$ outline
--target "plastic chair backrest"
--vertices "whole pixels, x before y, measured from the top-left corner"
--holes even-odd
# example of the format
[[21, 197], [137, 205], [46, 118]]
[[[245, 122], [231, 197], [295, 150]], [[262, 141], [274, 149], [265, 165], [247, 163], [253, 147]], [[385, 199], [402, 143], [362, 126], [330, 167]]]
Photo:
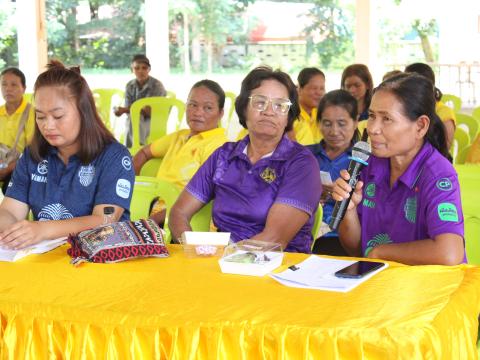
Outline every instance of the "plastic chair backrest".
[[320, 228], [322, 224], [323, 212], [323, 208], [321, 204], [319, 204], [318, 208], [315, 215], [314, 222], [312, 229], [312, 233], [313, 239], [312, 247], [313, 249], [313, 244], [318, 236], [319, 238], [318, 233]]
[[141, 167], [140, 174], [142, 176], [156, 177], [158, 173], [158, 170], [160, 166], [163, 159], [161, 158], [153, 158], [149, 160]]
[[450, 149], [450, 151], [455, 162], [455, 160], [457, 155], [466, 147], [470, 144], [470, 139], [469, 135], [465, 130], [458, 126], [455, 130], [454, 136], [454, 140]]
[[210, 231], [210, 226], [212, 214], [212, 210], [213, 202], [210, 202], [207, 204], [199, 211], [193, 216], [190, 222], [193, 231], [201, 231], [206, 232]]
[[454, 162], [456, 164], [465, 164], [466, 158], [471, 148], [471, 145], [468, 145], [460, 151], [458, 152]]
[[459, 180], [461, 193], [462, 205], [462, 209], [464, 217], [465, 231], [465, 239], [468, 262], [473, 264], [480, 265], [480, 193], [477, 189], [480, 182], [480, 165], [474, 165], [466, 164], [464, 165], [455, 165]]
[[226, 104], [224, 104], [229, 106], [224, 106], [224, 115], [221, 122], [221, 127], [225, 128], [223, 129], [228, 129], [234, 113], [235, 109], [235, 104], [236, 94], [232, 92], [228, 91], [225, 92]]
[[124, 95], [124, 91], [119, 89], [100, 88], [92, 90], [92, 91], [98, 111], [101, 118], [105, 125], [111, 130], [113, 130], [113, 125], [111, 119], [112, 105], [112, 101], [114, 97], [118, 98], [115, 103], [119, 104], [123, 103]]
[[132, 123], [133, 140], [130, 151], [133, 155], [140, 149], [139, 134], [140, 115], [143, 108], [149, 106], [151, 110], [150, 134], [146, 141], [147, 144], [167, 134], [169, 117], [170, 111], [174, 106], [177, 110], [177, 118], [172, 131], [177, 131], [185, 112], [185, 105], [182, 101], [175, 98], [161, 97], [147, 97], [135, 101], [130, 108], [130, 115]]
[[454, 110], [454, 112], [458, 112], [461, 110], [462, 102], [461, 98], [458, 97], [458, 96], [451, 94], [443, 94], [442, 98], [441, 99], [442, 102]]
[[479, 126], [479, 122], [476, 119], [469, 115], [460, 113], [456, 113], [457, 126], [461, 124], [463, 124], [467, 126], [469, 135], [470, 137], [470, 142], [473, 142], [476, 137], [478, 130]]
[[480, 122], [480, 106], [479, 106], [475, 108], [474, 108], [472, 112], [472, 117], [476, 119], [479, 124]]

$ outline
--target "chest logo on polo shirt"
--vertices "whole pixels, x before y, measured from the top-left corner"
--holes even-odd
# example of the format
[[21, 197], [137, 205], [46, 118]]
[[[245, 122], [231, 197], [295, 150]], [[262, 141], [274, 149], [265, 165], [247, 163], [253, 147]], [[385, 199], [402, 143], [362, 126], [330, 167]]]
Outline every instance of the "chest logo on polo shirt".
[[371, 198], [375, 197], [376, 187], [375, 183], [368, 183], [365, 189], [365, 193], [367, 196]]
[[415, 197], [409, 197], [411, 198], [407, 198], [404, 207], [405, 218], [411, 223], [415, 223], [416, 221], [417, 207], [417, 198]]
[[59, 203], [53, 203], [55, 204], [50, 204], [42, 208], [43, 209], [39, 212], [38, 217], [39, 221], [56, 220], [61, 220], [73, 218], [73, 216], [68, 210], [66, 207]]
[[87, 166], [81, 166], [79, 171], [78, 174], [79, 179], [81, 184], [86, 187], [90, 185], [92, 183], [95, 173], [95, 167], [91, 164]]
[[37, 166], [37, 171], [40, 175], [44, 175], [47, 174], [48, 170], [48, 160], [42, 160]]
[[266, 167], [260, 175], [261, 178], [266, 182], [270, 184], [271, 183], [276, 179], [276, 174], [275, 170], [269, 167]]

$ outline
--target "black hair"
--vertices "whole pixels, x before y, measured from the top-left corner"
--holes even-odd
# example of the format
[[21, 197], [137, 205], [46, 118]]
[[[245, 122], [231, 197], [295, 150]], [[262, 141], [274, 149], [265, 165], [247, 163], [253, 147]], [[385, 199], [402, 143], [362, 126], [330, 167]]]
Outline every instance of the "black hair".
[[290, 131], [293, 127], [294, 120], [299, 116], [300, 112], [298, 101], [298, 95], [295, 85], [288, 74], [279, 70], [274, 70], [268, 66], [260, 66], [250, 71], [242, 82], [240, 92], [235, 101], [235, 109], [238, 116], [240, 124], [247, 129], [245, 112], [249, 103], [249, 98], [253, 90], [261, 86], [261, 83], [266, 80], [275, 80], [285, 86], [288, 92], [289, 99], [292, 104], [290, 107], [288, 114], [287, 125], [285, 131]]
[[[347, 91], [342, 89], [338, 89], [329, 92], [324, 95], [320, 101], [318, 106], [317, 119], [318, 122], [321, 122], [322, 113], [327, 107], [332, 106], [337, 106], [342, 108], [348, 113], [351, 118], [356, 122], [358, 114], [357, 102], [355, 98]], [[356, 129], [352, 138], [351, 143], [353, 144], [359, 140], [360, 136], [358, 129]]]
[[297, 80], [300, 88], [302, 88], [306, 85], [307, 85], [310, 80], [315, 76], [319, 75], [322, 76], [325, 80], [325, 75], [322, 71], [315, 67], [310, 67], [302, 69], [298, 75]]
[[10, 73], [20, 78], [22, 84], [25, 89], [26, 87], [26, 78], [23, 72], [19, 69], [15, 67], [10, 67], [5, 69], [0, 73], [0, 77], [6, 74], [8, 74]]
[[[428, 64], [422, 63], [414, 63], [407, 66], [406, 67], [404, 71], [408, 73], [416, 73], [425, 77], [431, 81], [434, 86], [435, 86], [435, 75], [433, 70]], [[436, 87], [435, 88], [435, 97], [436, 101], [440, 101], [443, 95], [441, 91]]]
[[212, 80], [206, 79], [205, 79], [195, 83], [192, 87], [192, 89], [193, 89], [201, 87], [205, 87], [217, 95], [218, 101], [218, 105], [220, 110], [224, 109], [225, 99], [225, 93], [224, 91], [218, 83]]
[[150, 62], [148, 58], [143, 54], [137, 54], [133, 56], [131, 63], [138, 62], [138, 63], [142, 63], [146, 64], [150, 69], [151, 67]]
[[353, 64], [346, 67], [343, 72], [341, 78], [341, 89], [345, 89], [345, 82], [348, 77], [355, 76], [359, 77], [366, 85], [367, 89], [364, 100], [365, 108], [366, 109], [370, 108], [371, 99], [373, 92], [374, 87], [373, 84], [373, 80], [370, 72], [367, 66], [363, 64]]
[[449, 152], [447, 145], [444, 125], [438, 116], [435, 110], [436, 101], [434, 94], [434, 87], [429, 79], [421, 75], [414, 73], [404, 73], [390, 78], [381, 83], [374, 91], [387, 91], [394, 95], [402, 105], [404, 115], [411, 121], [415, 122], [420, 116], [425, 115], [430, 119], [429, 127], [425, 137], [427, 141], [441, 153], [446, 158], [451, 162], [452, 158]]

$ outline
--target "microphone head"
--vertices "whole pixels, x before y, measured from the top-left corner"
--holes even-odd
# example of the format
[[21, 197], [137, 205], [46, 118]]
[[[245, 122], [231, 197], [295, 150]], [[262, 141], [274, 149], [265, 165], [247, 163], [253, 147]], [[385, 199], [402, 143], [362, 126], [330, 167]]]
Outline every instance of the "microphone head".
[[352, 157], [355, 158], [359, 159], [365, 162], [366, 162], [371, 154], [371, 147], [369, 143], [364, 141], [359, 141], [353, 145], [352, 152]]

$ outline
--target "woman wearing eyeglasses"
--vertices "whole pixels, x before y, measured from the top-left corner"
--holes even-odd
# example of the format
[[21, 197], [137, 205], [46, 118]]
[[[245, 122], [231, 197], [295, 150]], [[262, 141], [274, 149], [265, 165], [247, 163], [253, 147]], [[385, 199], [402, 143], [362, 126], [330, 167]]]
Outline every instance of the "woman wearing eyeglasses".
[[236, 242], [245, 239], [255, 239], [279, 243], [286, 251], [299, 252], [311, 252], [313, 217], [320, 199], [321, 187], [318, 163], [310, 151], [298, 144], [289, 140], [285, 133], [291, 129], [293, 121], [299, 115], [299, 110], [295, 86], [288, 75], [280, 71], [274, 71], [268, 67], [258, 67], [250, 72], [243, 81], [240, 93], [236, 100], [235, 106], [241, 125], [248, 129], [249, 135], [240, 141], [226, 143], [212, 154], [188, 184], [171, 210], [169, 224], [173, 238], [179, 238], [183, 232], [191, 230], [190, 220], [194, 214], [210, 201], [214, 199], [212, 218], [219, 231], [230, 232], [232, 240]]

